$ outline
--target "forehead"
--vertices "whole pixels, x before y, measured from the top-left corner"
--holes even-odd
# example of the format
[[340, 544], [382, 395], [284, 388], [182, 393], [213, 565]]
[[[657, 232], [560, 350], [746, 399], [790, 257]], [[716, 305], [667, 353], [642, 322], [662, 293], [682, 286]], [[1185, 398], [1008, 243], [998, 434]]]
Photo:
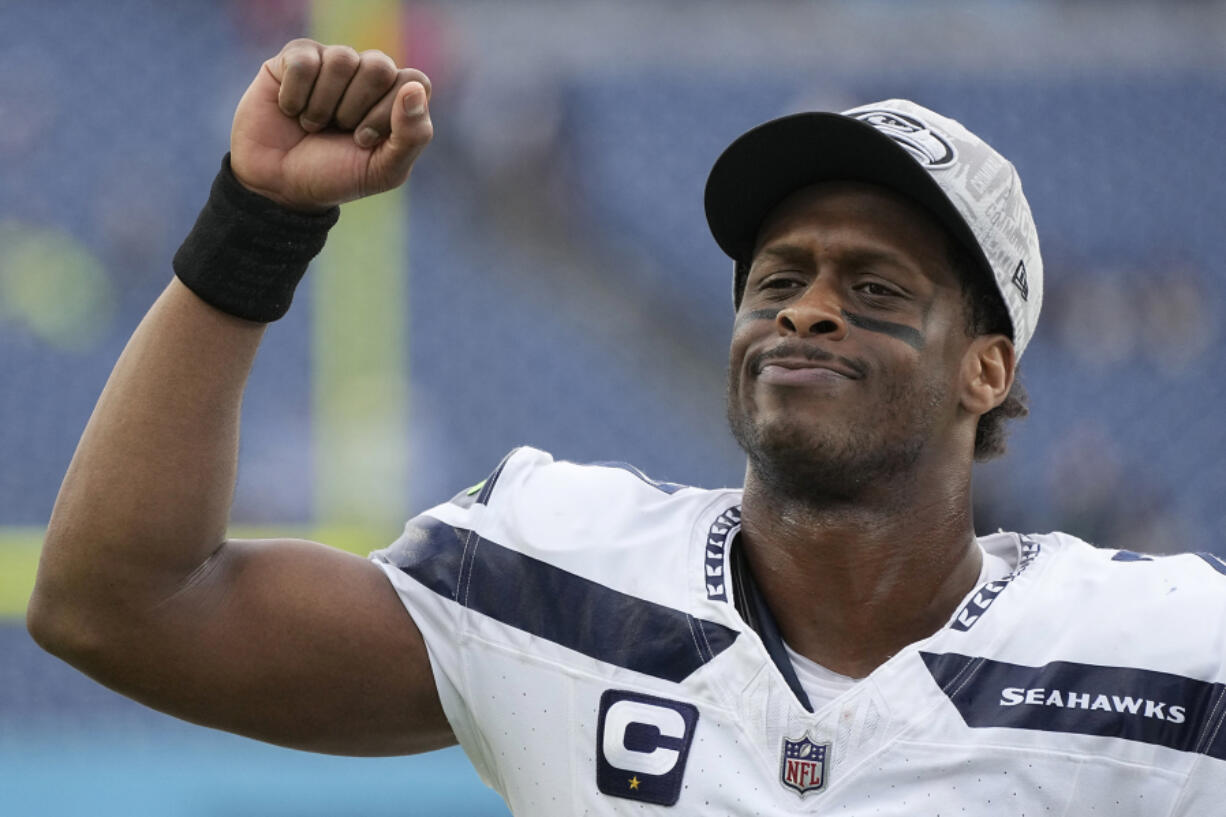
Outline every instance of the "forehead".
[[800, 189], [785, 199], [770, 212], [759, 230], [754, 255], [755, 260], [766, 250], [781, 244], [811, 246], [814, 251], [857, 250], [870, 249], [909, 259], [924, 272], [941, 277], [952, 274], [948, 268], [950, 240], [945, 229], [923, 210], [906, 198], [880, 186], [861, 182], [836, 181], [824, 182]]

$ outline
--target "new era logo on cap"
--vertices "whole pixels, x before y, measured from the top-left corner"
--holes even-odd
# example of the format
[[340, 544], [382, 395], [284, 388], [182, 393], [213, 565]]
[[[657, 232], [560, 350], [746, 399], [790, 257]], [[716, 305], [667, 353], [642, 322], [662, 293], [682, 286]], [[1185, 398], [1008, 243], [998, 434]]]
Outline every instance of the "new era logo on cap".
[[1012, 278], [1013, 284], [1016, 286], [1024, 300], [1028, 300], [1029, 292], [1029, 286], [1027, 280], [1025, 262], [1020, 260]]

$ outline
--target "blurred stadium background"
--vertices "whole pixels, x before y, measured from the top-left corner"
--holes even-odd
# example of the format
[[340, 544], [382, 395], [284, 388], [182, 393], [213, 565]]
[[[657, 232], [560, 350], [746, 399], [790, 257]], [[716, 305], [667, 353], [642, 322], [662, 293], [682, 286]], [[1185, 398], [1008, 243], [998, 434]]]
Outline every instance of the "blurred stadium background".
[[722, 419], [730, 266], [707, 236], [700, 201], [706, 169], [729, 139], [761, 120], [808, 107], [836, 109], [891, 96], [907, 96], [964, 121], [1018, 165], [1041, 232], [1048, 275], [1044, 318], [1022, 368], [1034, 413], [1016, 428], [1008, 457], [981, 470], [976, 490], [979, 529], [1070, 530], [1097, 543], [1146, 551], [1226, 550], [1223, 318], [1226, 92], [1226, 6], [1219, 2], [542, 2], [405, 2], [0, 0], [0, 612], [0, 813], [7, 815], [505, 815], [456, 750], [414, 759], [348, 760], [275, 749], [173, 721], [115, 696], [35, 648], [21, 624], [42, 530], [79, 433], [124, 341], [169, 277], [169, 260], [200, 206], [227, 142], [231, 110], [259, 63], [295, 35], [388, 49], [433, 76], [436, 137], [406, 192], [349, 209], [289, 316], [270, 331], [247, 396], [234, 526], [244, 532], [300, 533], [364, 553], [392, 539], [402, 519], [479, 479], [514, 445], [530, 442], [571, 460], [630, 460], [656, 478], [715, 487], [739, 483], [743, 465]]

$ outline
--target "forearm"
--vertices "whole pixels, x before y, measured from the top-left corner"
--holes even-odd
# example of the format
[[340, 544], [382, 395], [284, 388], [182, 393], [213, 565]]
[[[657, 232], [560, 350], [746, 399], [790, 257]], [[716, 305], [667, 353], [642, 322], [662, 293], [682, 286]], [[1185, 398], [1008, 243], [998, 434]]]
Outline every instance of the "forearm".
[[52, 513], [31, 610], [32, 621], [42, 605], [53, 605], [64, 614], [71, 608], [89, 610], [91, 620], [101, 611], [155, 605], [176, 591], [223, 541], [235, 479], [241, 396], [265, 325], [235, 318], [208, 307], [175, 278], [141, 322], [113, 370], [73, 457]]
[[[368, 560], [315, 543], [291, 539], [227, 540], [226, 527], [235, 482], [241, 397], [266, 324], [286, 313], [295, 287], [338, 216], [337, 204], [401, 186], [433, 133], [426, 105], [430, 80], [383, 53], [294, 39], [260, 68], [235, 111], [230, 164], [219, 173], [194, 228], [174, 257], [175, 278], [143, 320], [116, 365], [85, 430], [54, 507], [26, 623], [38, 643], [99, 681], [137, 700], [190, 721], [308, 750], [368, 754], [424, 751], [455, 742], [437, 697], [425, 641], [381, 569]], [[352, 286], [365, 285], [356, 270]]]

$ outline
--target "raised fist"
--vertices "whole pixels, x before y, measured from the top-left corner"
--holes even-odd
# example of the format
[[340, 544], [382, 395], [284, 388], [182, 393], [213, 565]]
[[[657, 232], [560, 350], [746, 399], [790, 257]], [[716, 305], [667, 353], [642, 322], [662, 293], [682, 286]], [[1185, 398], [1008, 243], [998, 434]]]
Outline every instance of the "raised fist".
[[307, 38], [290, 41], [278, 55], [266, 61], [238, 104], [231, 133], [231, 166], [237, 179], [247, 188], [296, 210], [315, 211], [398, 187], [407, 179], [414, 161], [431, 139], [433, 130], [428, 110], [431, 81], [419, 70], [398, 67], [390, 57], [378, 50], [358, 52], [348, 46], [324, 45]]

